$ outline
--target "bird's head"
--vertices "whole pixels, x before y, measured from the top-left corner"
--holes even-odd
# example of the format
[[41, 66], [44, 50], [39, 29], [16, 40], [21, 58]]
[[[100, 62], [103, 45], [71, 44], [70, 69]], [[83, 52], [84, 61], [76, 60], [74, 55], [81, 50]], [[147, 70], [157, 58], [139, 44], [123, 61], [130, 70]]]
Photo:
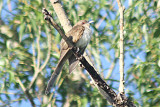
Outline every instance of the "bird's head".
[[77, 22], [74, 26], [80, 25], [81, 26], [85, 26], [89, 27], [91, 22], [92, 23], [94, 22], [92, 21], [81, 20]]

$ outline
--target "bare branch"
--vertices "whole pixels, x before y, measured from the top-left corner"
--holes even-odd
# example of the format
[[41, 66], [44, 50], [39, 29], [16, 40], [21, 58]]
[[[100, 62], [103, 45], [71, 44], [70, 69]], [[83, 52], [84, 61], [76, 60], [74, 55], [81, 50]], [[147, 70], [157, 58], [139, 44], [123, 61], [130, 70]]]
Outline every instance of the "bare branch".
[[110, 79], [109, 78], [111, 75], [115, 66], [116, 61], [114, 60], [111, 65], [109, 69], [107, 74], [106, 79]]
[[32, 86], [34, 82], [35, 81], [38, 74], [37, 70], [38, 72], [36, 64], [35, 51], [35, 46], [33, 42], [32, 44], [32, 51], [33, 53], [32, 57], [34, 70], [34, 74], [32, 79], [29, 85], [28, 89], [30, 89]]
[[37, 38], [37, 43], [36, 41], [37, 47], [37, 70], [39, 70], [34, 72], [37, 72], [39, 71], [40, 63], [40, 56], [41, 52], [40, 47], [40, 25], [39, 28], [39, 32]]
[[31, 81], [29, 85], [28, 89], [30, 89], [35, 81], [39, 73], [39, 71], [35, 72], [37, 71], [35, 71]]
[[124, 31], [123, 27], [124, 29], [124, 11], [125, 9], [122, 5], [120, 0], [117, 0], [118, 6], [119, 6], [120, 18], [120, 56], [119, 60], [120, 59], [119, 63], [120, 67], [120, 80], [119, 91], [118, 98], [123, 107], [125, 107], [127, 105], [129, 107], [135, 107], [135, 105], [131, 102], [129, 101], [125, 95], [124, 88], [125, 88], [124, 85], [124, 81], [125, 83], [124, 78], [124, 34], [123, 29]]
[[124, 34], [123, 30], [124, 22], [124, 6], [123, 8], [120, 0], [117, 0], [118, 6], [119, 6], [120, 18], [120, 63], [119, 61], [120, 65], [120, 81], [119, 92], [124, 94]]
[[23, 91], [26, 95], [30, 102], [32, 106], [32, 107], [36, 107], [35, 103], [34, 102], [33, 98], [29, 92], [28, 93], [28, 89], [27, 91], [25, 87], [18, 76], [17, 78], [16, 76], [16, 80], [19, 84]]
[[62, 6], [60, 2], [60, 0], [50, 0], [51, 3], [57, 15], [62, 27], [63, 27], [64, 31], [67, 32], [72, 29], [72, 27], [69, 20], [68, 19]]
[[35, 51], [34, 42], [32, 45], [33, 57], [32, 60], [33, 58], [34, 70], [34, 74], [30, 83], [28, 89], [30, 89], [35, 81], [40, 71], [39, 69], [40, 63], [40, 48], [39, 41], [40, 37], [38, 35], [37, 42], [37, 47], [38, 51], [37, 60], [37, 66], [36, 64]]
[[34, 70], [35, 72], [37, 69], [36, 64], [35, 51], [35, 46], [33, 42], [32, 45], [32, 53], [33, 53], [32, 57]]
[[47, 38], [48, 44], [48, 48], [47, 57], [44, 62], [42, 66], [41, 66], [39, 71], [41, 72], [47, 64], [50, 58], [51, 48], [51, 35], [48, 35]]

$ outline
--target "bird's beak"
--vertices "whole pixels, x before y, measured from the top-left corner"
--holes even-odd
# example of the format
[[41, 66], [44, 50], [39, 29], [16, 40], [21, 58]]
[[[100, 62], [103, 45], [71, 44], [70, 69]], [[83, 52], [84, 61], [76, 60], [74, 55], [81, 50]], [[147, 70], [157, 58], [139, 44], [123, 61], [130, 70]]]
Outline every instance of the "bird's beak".
[[89, 23], [93, 23], [95, 21], [90, 20], [92, 21], [87, 22]]

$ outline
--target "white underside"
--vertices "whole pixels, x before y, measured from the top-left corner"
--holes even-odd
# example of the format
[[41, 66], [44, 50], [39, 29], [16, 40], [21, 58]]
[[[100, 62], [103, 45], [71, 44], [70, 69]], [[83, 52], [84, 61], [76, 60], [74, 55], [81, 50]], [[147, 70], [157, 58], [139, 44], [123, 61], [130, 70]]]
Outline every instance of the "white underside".
[[87, 27], [86, 26], [83, 34], [83, 35], [76, 44], [77, 47], [83, 48], [87, 46], [91, 39], [91, 29]]

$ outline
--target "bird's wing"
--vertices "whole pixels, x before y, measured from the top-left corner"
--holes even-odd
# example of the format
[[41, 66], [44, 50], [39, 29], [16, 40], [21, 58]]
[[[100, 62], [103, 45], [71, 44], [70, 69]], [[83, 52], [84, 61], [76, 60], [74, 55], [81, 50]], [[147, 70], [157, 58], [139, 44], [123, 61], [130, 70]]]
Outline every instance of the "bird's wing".
[[60, 45], [61, 49], [60, 58], [63, 56], [64, 56], [64, 55], [68, 50], [68, 44], [64, 41], [66, 40], [62, 39]]
[[[71, 42], [76, 43], [82, 36], [85, 29], [84, 26], [76, 25], [78, 26], [74, 26], [70, 31], [66, 33], [66, 36], [68, 37], [73, 41]], [[68, 48], [68, 44], [64, 41], [66, 40], [62, 39], [60, 44], [61, 50], [61, 56], [63, 56], [62, 53], [63, 55], [63, 50], [67, 50]], [[70, 38], [70, 37], [71, 37], [72, 38]]]
[[[72, 38], [71, 38], [73, 43], [76, 43], [82, 36], [85, 29], [83, 26], [76, 25], [78, 26], [74, 26], [66, 35], [68, 37], [72, 36]], [[68, 48], [68, 44], [66, 43], [64, 39], [62, 39], [60, 44], [61, 50], [61, 52], [60, 57], [64, 56], [64, 55], [66, 52]]]
[[75, 43], [81, 38], [85, 29], [84, 26], [76, 25], [78, 26], [74, 26], [66, 35], [68, 37], [72, 36], [72, 42]]

